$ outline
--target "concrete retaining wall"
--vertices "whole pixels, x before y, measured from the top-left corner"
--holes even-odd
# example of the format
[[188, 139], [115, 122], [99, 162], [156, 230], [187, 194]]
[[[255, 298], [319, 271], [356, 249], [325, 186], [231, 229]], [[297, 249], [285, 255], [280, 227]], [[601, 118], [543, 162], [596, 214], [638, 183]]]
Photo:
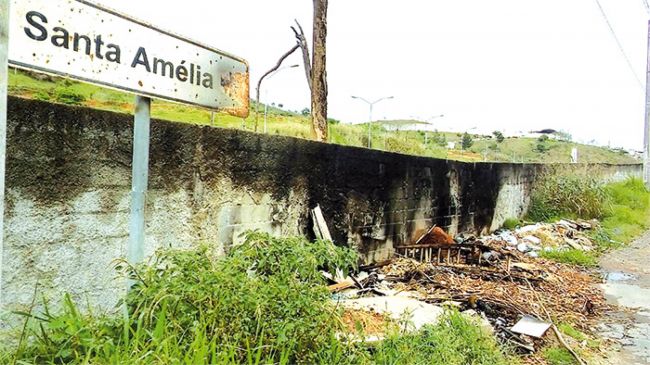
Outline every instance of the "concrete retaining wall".
[[[166, 122], [153, 122], [150, 160], [150, 186], [146, 208], [146, 255], [161, 247], [186, 247], [208, 242], [219, 252], [226, 250], [247, 230], [258, 229], [281, 235], [313, 235], [308, 210], [320, 203], [336, 243], [357, 247], [367, 262], [391, 257], [394, 246], [410, 242], [422, 230], [436, 223], [452, 232], [470, 231], [478, 233], [496, 229], [508, 218], [525, 214], [531, 183], [544, 166], [494, 163], [461, 163], [318, 143], [298, 139]], [[114, 260], [125, 256], [128, 234], [131, 161], [132, 116], [11, 98], [9, 104], [6, 207], [0, 305], [4, 311], [22, 309], [32, 301], [35, 285], [39, 282], [40, 294], [58, 301], [65, 291], [81, 301], [111, 309], [123, 292], [125, 283], [115, 279]], [[639, 175], [641, 166], [605, 166], [600, 166], [603, 176]]]

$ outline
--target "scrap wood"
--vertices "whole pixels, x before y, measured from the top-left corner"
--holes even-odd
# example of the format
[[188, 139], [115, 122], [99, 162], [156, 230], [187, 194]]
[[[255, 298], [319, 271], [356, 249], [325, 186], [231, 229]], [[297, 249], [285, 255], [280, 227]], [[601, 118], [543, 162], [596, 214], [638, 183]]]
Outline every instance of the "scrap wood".
[[332, 293], [340, 292], [341, 291], [355, 286], [355, 284], [353, 281], [349, 281], [345, 280], [347, 281], [342, 281], [342, 282], [331, 285], [328, 286], [328, 290]]
[[[461, 267], [437, 267], [408, 259], [397, 259], [390, 265], [384, 267], [380, 270], [388, 276], [387, 280], [409, 282], [411, 286], [418, 287], [427, 294], [427, 300], [441, 302], [455, 298], [467, 298], [469, 293], [474, 294], [486, 303], [500, 304], [508, 308], [509, 320], [514, 322], [519, 314], [528, 313], [538, 314], [539, 308], [534, 292], [542, 294], [545, 307], [551, 312], [554, 318], [574, 323], [582, 329], [588, 329], [588, 317], [593, 315], [585, 306], [586, 301], [592, 303], [589, 308], [604, 308], [605, 302], [599, 289], [591, 285], [594, 279], [586, 271], [544, 260], [534, 260], [529, 258], [523, 263], [533, 263], [543, 269], [545, 275], [543, 280], [534, 280], [538, 276], [511, 272], [510, 276], [489, 272], [491, 269], [478, 270], [474, 268], [469, 271]], [[526, 280], [532, 284], [533, 292], [526, 284]], [[419, 272], [425, 272], [429, 278], [424, 278]], [[472, 275], [472, 270], [477, 274]]]
[[328, 227], [323, 216], [322, 211], [319, 205], [315, 205], [317, 206], [309, 212], [312, 218], [313, 226], [315, 235], [319, 238], [324, 240], [333, 241]]

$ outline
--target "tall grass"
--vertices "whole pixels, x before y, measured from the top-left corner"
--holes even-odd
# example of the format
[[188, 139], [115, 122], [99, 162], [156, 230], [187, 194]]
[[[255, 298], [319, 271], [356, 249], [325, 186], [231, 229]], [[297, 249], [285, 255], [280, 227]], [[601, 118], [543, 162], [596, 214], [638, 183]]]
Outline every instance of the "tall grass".
[[650, 227], [650, 193], [646, 188], [642, 180], [635, 178], [629, 178], [623, 181], [607, 184], [595, 178], [582, 174], [549, 174], [538, 180], [532, 195], [529, 219], [540, 221], [551, 221], [562, 218], [600, 219], [600, 226], [589, 234], [597, 246], [595, 252], [586, 252], [579, 250], [566, 250], [542, 252], [543, 257], [566, 263], [589, 267], [597, 266], [597, 255], [609, 249], [619, 247], [633, 240]]
[[585, 172], [570, 171], [562, 172], [552, 171], [538, 177], [534, 185], [531, 200], [531, 206], [529, 212], [529, 218], [535, 221], [548, 221], [563, 218], [571, 218], [598, 219], [603, 217], [609, 208], [611, 198], [606, 189], [603, 180], [598, 176], [593, 176]]
[[335, 247], [329, 242], [319, 241], [311, 243], [301, 238], [273, 238], [265, 234], [250, 233], [242, 245], [236, 247], [224, 258], [212, 259], [207, 248], [187, 251], [170, 250], [157, 252], [156, 260], [149, 265], [123, 269], [136, 284], [126, 298], [127, 318], [81, 314], [67, 297], [62, 313], [54, 315], [48, 312], [31, 316], [35, 323], [29, 335], [33, 339], [17, 350], [16, 358], [37, 363], [127, 363], [132, 364], [293, 363], [312, 363], [320, 350], [330, 348], [341, 325], [337, 311], [329, 303], [329, 292], [319, 270], [349, 269], [356, 261], [356, 254], [349, 250]]

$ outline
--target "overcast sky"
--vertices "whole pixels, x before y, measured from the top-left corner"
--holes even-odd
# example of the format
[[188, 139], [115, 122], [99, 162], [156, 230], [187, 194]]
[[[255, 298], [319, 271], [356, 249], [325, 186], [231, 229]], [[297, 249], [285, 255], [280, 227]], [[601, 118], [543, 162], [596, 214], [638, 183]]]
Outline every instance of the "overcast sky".
[[[600, 0], [634, 68], [632, 72], [620, 52], [594, 0], [400, 0], [330, 0], [328, 50], [329, 116], [352, 124], [368, 120], [368, 106], [350, 97], [356, 95], [372, 100], [387, 96], [396, 97], [376, 105], [373, 119], [426, 119], [443, 113], [445, 117], [432, 120], [440, 129], [461, 131], [473, 128], [482, 132], [500, 130], [510, 133], [545, 128], [566, 129], [576, 140], [636, 148], [642, 147], [644, 88], [637, 79], [645, 80], [647, 17], [642, 0]], [[238, 0], [224, 1], [96, 0], [101, 3], [163, 28], [245, 58], [251, 66], [251, 86], [295, 43], [290, 27], [294, 18], [302, 22], [311, 42], [312, 0]], [[267, 101], [279, 103], [292, 110], [301, 110], [310, 105], [308, 88], [302, 67], [283, 70], [264, 83], [262, 95], [268, 94]], [[301, 56], [297, 51], [285, 64], [301, 64]]]

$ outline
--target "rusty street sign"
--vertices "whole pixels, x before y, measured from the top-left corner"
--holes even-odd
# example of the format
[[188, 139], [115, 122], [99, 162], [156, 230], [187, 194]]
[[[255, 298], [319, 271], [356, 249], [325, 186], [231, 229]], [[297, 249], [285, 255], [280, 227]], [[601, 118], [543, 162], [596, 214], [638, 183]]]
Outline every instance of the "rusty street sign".
[[249, 75], [248, 64], [242, 59], [160, 29], [116, 12], [82, 0], [10, 0], [9, 43], [9, 64], [20, 68], [38, 71], [113, 88], [149, 97], [158, 98], [223, 111], [236, 116], [247, 117], [249, 107]]

